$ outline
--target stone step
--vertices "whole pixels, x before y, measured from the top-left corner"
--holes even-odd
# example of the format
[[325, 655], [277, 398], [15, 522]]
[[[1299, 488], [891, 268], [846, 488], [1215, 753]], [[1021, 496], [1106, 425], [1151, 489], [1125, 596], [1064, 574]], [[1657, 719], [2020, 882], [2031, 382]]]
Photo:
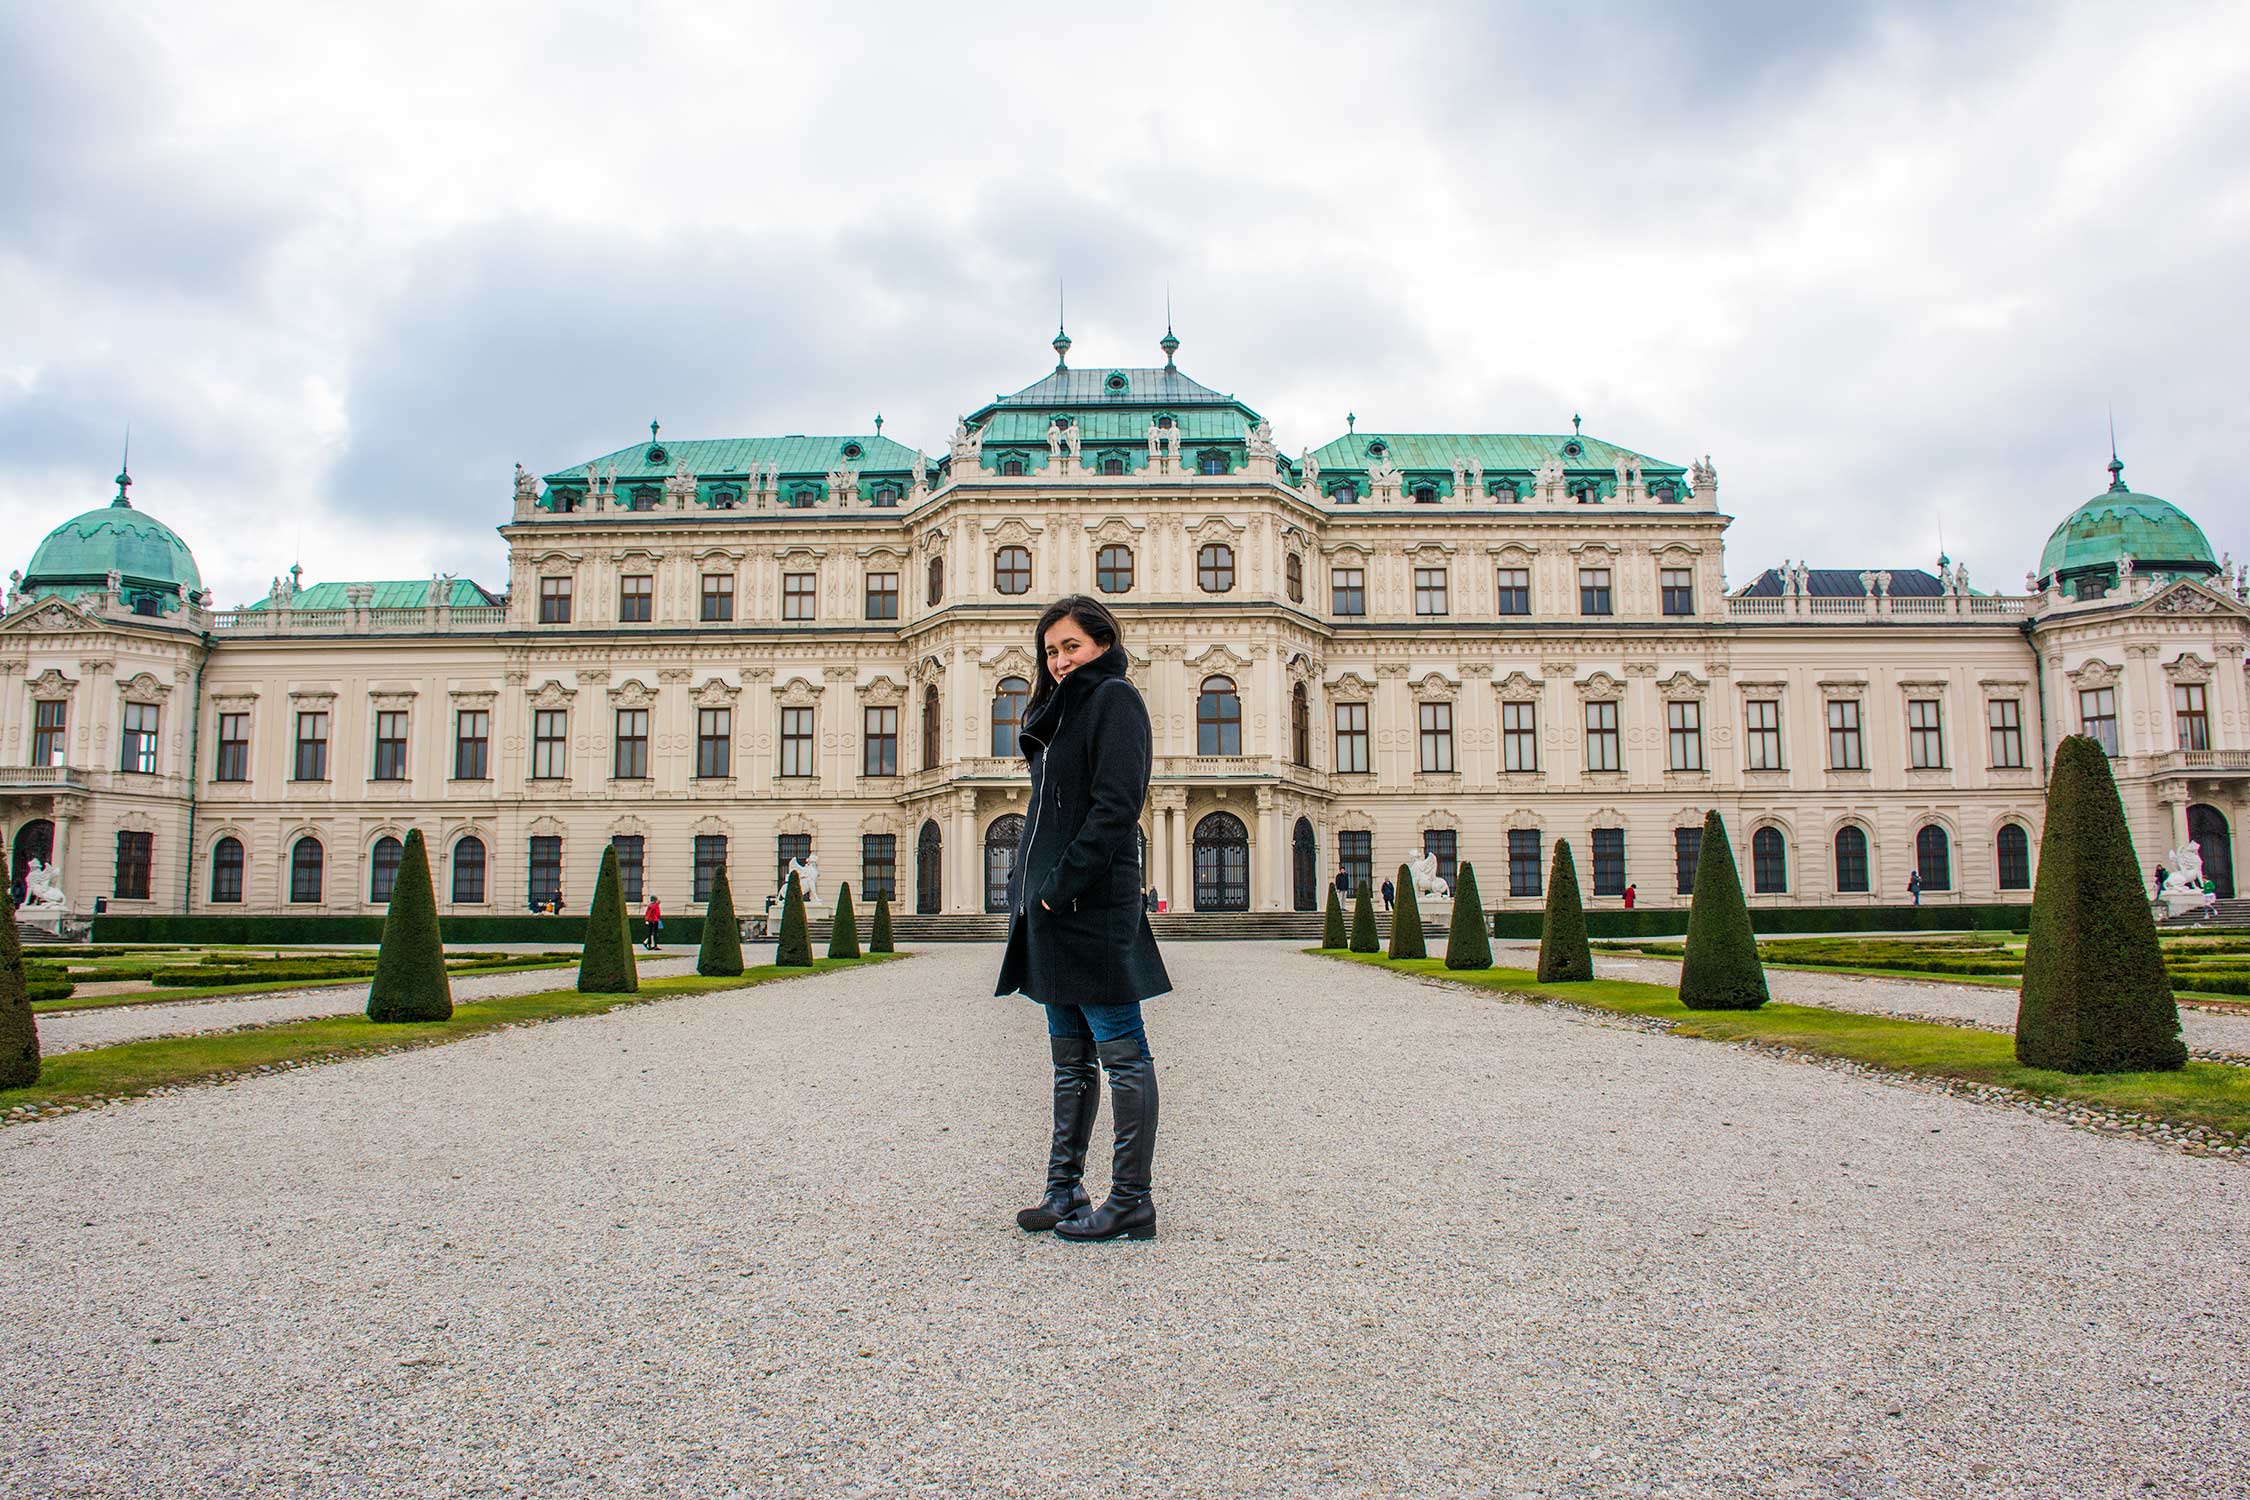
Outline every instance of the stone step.
[[[1291, 941], [1309, 945], [1320, 940], [1324, 919], [1322, 912], [1169, 912], [1150, 915], [1151, 928], [1159, 941]], [[970, 913], [922, 914], [893, 914], [894, 938], [901, 944], [940, 942], [1003, 942], [1008, 934], [1008, 917], [1004, 914]], [[1424, 920], [1425, 939], [1442, 943], [1446, 936], [1446, 925]], [[1377, 914], [1378, 928], [1387, 942], [1391, 923], [1386, 914]]]

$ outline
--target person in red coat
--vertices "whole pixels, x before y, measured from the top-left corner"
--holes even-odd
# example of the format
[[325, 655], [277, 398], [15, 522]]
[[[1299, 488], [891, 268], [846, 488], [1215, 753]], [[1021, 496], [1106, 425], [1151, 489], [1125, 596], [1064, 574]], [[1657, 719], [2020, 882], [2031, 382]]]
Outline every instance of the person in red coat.
[[646, 931], [644, 947], [650, 951], [657, 951], [662, 921], [662, 914], [659, 900], [652, 894], [647, 902], [644, 912]]

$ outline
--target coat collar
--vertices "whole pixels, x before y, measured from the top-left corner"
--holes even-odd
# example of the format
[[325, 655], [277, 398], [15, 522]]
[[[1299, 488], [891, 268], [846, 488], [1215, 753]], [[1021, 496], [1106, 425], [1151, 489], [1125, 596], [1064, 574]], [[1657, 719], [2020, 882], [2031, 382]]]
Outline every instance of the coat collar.
[[1072, 671], [1025, 721], [1018, 742], [1031, 741], [1043, 746], [1050, 742], [1065, 708], [1080, 701], [1102, 681], [1126, 675], [1129, 659], [1121, 643], [1111, 647], [1100, 656]]

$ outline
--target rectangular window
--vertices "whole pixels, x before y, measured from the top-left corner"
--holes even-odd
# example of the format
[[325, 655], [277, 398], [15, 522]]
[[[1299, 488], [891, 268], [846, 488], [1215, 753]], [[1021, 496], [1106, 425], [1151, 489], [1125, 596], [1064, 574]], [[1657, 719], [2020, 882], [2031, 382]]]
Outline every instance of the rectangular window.
[[403, 711], [379, 711], [376, 716], [375, 746], [372, 779], [380, 781], [401, 781], [406, 779], [407, 755], [407, 714]]
[[1992, 700], [1988, 705], [1989, 744], [1992, 768], [2020, 769], [2025, 766], [2019, 700]]
[[812, 837], [808, 834], [785, 834], [776, 837], [777, 863], [775, 877], [775, 890], [780, 890], [786, 881], [790, 862], [810, 859], [812, 852]]
[[148, 832], [120, 831], [117, 835], [114, 896], [121, 899], [149, 899], [151, 871], [153, 860], [153, 834]]
[[1611, 570], [1604, 568], [1589, 568], [1579, 568], [1579, 583], [1581, 594], [1581, 615], [1586, 616], [1608, 616], [1612, 614]]
[[645, 709], [618, 709], [615, 715], [615, 738], [613, 760], [613, 777], [617, 779], [645, 779], [648, 775], [648, 761], [649, 711]]
[[653, 575], [629, 574], [620, 577], [618, 620], [625, 623], [644, 623], [653, 619]]
[[123, 708], [119, 770], [128, 772], [153, 775], [156, 765], [159, 707], [154, 704], [126, 703]]
[[1691, 700], [1667, 702], [1668, 764], [1670, 770], [1689, 772], [1704, 770], [1703, 749], [1700, 724], [1700, 703]]
[[1587, 771], [1616, 772], [1621, 769], [1621, 748], [1619, 724], [1619, 705], [1613, 701], [1595, 701], [1584, 704], [1586, 735], [1586, 767]]
[[702, 575], [699, 617], [704, 622], [722, 622], [734, 620], [735, 612], [735, 577], [732, 573]]
[[897, 900], [896, 875], [896, 836], [889, 834], [862, 835], [862, 876], [860, 898], [868, 904], [880, 899]]
[[779, 775], [812, 777], [815, 773], [814, 746], [814, 710], [810, 707], [784, 707], [781, 711], [781, 733]]
[[2211, 749], [2206, 692], [2203, 684], [2181, 683], [2174, 687], [2175, 712], [2178, 748], [2183, 751], [2201, 751]]
[[1500, 568], [1497, 572], [1496, 613], [1505, 616], [1525, 616], [1530, 614], [1530, 571], [1526, 568]]
[[64, 765], [67, 746], [67, 700], [38, 700], [35, 705], [35, 726], [32, 765], [53, 767]]
[[815, 574], [799, 572], [783, 574], [783, 619], [787, 621], [808, 621], [815, 618]]
[[490, 710], [465, 710], [456, 712], [456, 749], [454, 780], [489, 780]]
[[528, 891], [530, 904], [535, 908], [559, 902], [562, 892], [562, 840], [560, 836], [532, 836], [529, 840], [529, 874]]
[[1419, 616], [1441, 616], [1448, 614], [1448, 570], [1443, 567], [1416, 567], [1414, 573], [1415, 613]]
[[1945, 765], [1940, 700], [1914, 699], [1908, 702], [1910, 767], [1918, 769], [1942, 769]]
[[1543, 886], [1539, 829], [1511, 829], [1507, 834], [1509, 894], [1517, 897], [1542, 895]]
[[610, 840], [617, 857], [620, 889], [623, 900], [628, 903], [638, 904], [644, 901], [645, 837], [638, 835], [616, 835]]
[[1509, 772], [1536, 772], [1539, 768], [1537, 733], [1537, 706], [1535, 702], [1504, 702], [1502, 706], [1504, 769]]
[[1458, 835], [1454, 830], [1440, 829], [1425, 829], [1423, 833], [1423, 852], [1437, 857], [1437, 875], [1450, 886], [1457, 880], [1457, 861]]
[[1366, 773], [1369, 769], [1369, 704], [1356, 702], [1348, 703], [1341, 702], [1334, 705], [1335, 733], [1335, 771], [1342, 773]]
[[1675, 828], [1676, 889], [1679, 894], [1693, 895], [1702, 831], [1700, 827]]
[[541, 577], [539, 585], [539, 623], [570, 623], [572, 619], [572, 603], [573, 581], [570, 577]]
[[1832, 700], [1827, 703], [1829, 765], [1832, 770], [1864, 770], [1860, 705], [1858, 700]]
[[1691, 616], [1695, 613], [1694, 596], [1694, 575], [1691, 569], [1660, 569], [1661, 613], [1666, 616]]
[[1346, 877], [1351, 893], [1355, 895], [1360, 886], [1371, 884], [1372, 864], [1372, 832], [1365, 830], [1344, 830], [1338, 832], [1338, 869]]
[[1364, 569], [1359, 567], [1337, 567], [1331, 569], [1332, 591], [1332, 613], [1338, 616], [1362, 616], [1366, 613], [1365, 602]]
[[[218, 718], [217, 752], [213, 779], [222, 782], [243, 782], [248, 780], [249, 718], [248, 713], [220, 713]], [[35, 748], [34, 764], [47, 764], [39, 759]]]
[[866, 574], [865, 583], [865, 618], [872, 620], [896, 620], [899, 614], [899, 576], [895, 571]]
[[863, 710], [863, 776], [895, 776], [898, 772], [898, 709], [894, 706], [869, 706]]
[[567, 710], [535, 710], [531, 776], [535, 779], [560, 779], [566, 775], [567, 729]]
[[301, 781], [323, 781], [327, 779], [327, 760], [329, 716], [325, 711], [298, 712], [296, 719], [296, 737], [293, 779]]
[[699, 708], [697, 712], [697, 744], [696, 777], [703, 779], [717, 779], [731, 776], [731, 708]]
[[1779, 700], [1748, 700], [1745, 704], [1746, 738], [1746, 769], [1764, 771], [1779, 771], [1783, 769]]
[[1444, 702], [1418, 704], [1420, 755], [1420, 769], [1425, 772], [1448, 772], [1453, 771], [1452, 704]]
[[1622, 896], [1626, 885], [1625, 834], [1622, 828], [1596, 828], [1591, 830], [1593, 894], [1597, 896]]
[[2118, 752], [2118, 737], [2115, 688], [2081, 689], [2079, 696], [2082, 732], [2096, 740], [2108, 756], [2114, 758]]

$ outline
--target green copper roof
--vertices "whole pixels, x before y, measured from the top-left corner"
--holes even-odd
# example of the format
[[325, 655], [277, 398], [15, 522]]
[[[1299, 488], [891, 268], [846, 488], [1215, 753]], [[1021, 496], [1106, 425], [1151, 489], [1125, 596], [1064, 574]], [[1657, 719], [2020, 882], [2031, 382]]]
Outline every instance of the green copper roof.
[[[1088, 447], [1118, 443], [1145, 444], [1154, 409], [1126, 411], [1098, 409], [1068, 413], [1080, 428], [1082, 444]], [[994, 410], [981, 429], [987, 451], [995, 446], [1036, 447], [1044, 454], [1049, 424], [1057, 409], [1020, 410], [1003, 408]], [[1217, 407], [1188, 407], [1171, 412], [1188, 443], [1224, 440], [1243, 442], [1248, 422], [1241, 409], [1228, 405]]]
[[[370, 603], [373, 608], [423, 608], [428, 600], [430, 581], [425, 579], [376, 581], [367, 585], [375, 590]], [[291, 599], [291, 608], [307, 610], [344, 609], [350, 605], [347, 590], [357, 585], [337, 580], [302, 587]], [[496, 605], [500, 600], [472, 581], [456, 578], [451, 585], [449, 604], [456, 608]], [[260, 599], [247, 607], [254, 610], [271, 608], [271, 599]]]
[[1229, 404], [1234, 398], [1201, 384], [1173, 367], [1059, 369], [1013, 394], [996, 398], [995, 407], [1041, 406], [1056, 409], [1107, 406], [1164, 406], [1176, 404]]
[[[1611, 474], [1620, 458], [1647, 475], [1684, 476], [1685, 469], [1591, 437], [1571, 435], [1515, 434], [1431, 434], [1356, 432], [1334, 439], [1311, 453], [1321, 469], [1366, 470], [1375, 460], [1368, 448], [1377, 441], [1386, 444], [1388, 461], [1401, 470], [1448, 471], [1459, 458], [1471, 459], [1489, 473], [1516, 471], [1535, 472], [1551, 458], [1560, 459], [1566, 471]], [[1564, 451], [1574, 441], [1582, 451], [1574, 455]]]
[[163, 523], [132, 508], [124, 493], [131, 480], [121, 473], [118, 497], [107, 506], [78, 515], [52, 530], [39, 545], [25, 571], [24, 589], [29, 593], [76, 593], [105, 586], [109, 573], [116, 571], [127, 589], [153, 592], [160, 601], [176, 598], [175, 586], [183, 585], [191, 595], [202, 588], [199, 570], [188, 546]]
[[2123, 464], [2113, 456], [2111, 488], [2076, 508], [2049, 536], [2038, 565], [2043, 580], [2081, 575], [2094, 570], [2114, 570], [2124, 555], [2131, 554], [2138, 568], [2205, 576], [2218, 571], [2212, 549], [2198, 525], [2169, 501], [2127, 490], [2122, 478]]
[[[684, 462], [690, 474], [704, 480], [740, 478], [774, 463], [782, 476], [821, 476], [841, 466], [853, 466], [864, 476], [877, 473], [905, 473], [913, 467], [913, 450], [891, 439], [874, 435], [794, 436], [644, 442], [600, 456], [591, 462], [604, 474], [615, 463], [618, 483], [659, 482]], [[584, 482], [586, 464], [581, 463], [545, 476], [548, 482]], [[857, 445], [857, 457], [845, 452], [846, 447]]]

